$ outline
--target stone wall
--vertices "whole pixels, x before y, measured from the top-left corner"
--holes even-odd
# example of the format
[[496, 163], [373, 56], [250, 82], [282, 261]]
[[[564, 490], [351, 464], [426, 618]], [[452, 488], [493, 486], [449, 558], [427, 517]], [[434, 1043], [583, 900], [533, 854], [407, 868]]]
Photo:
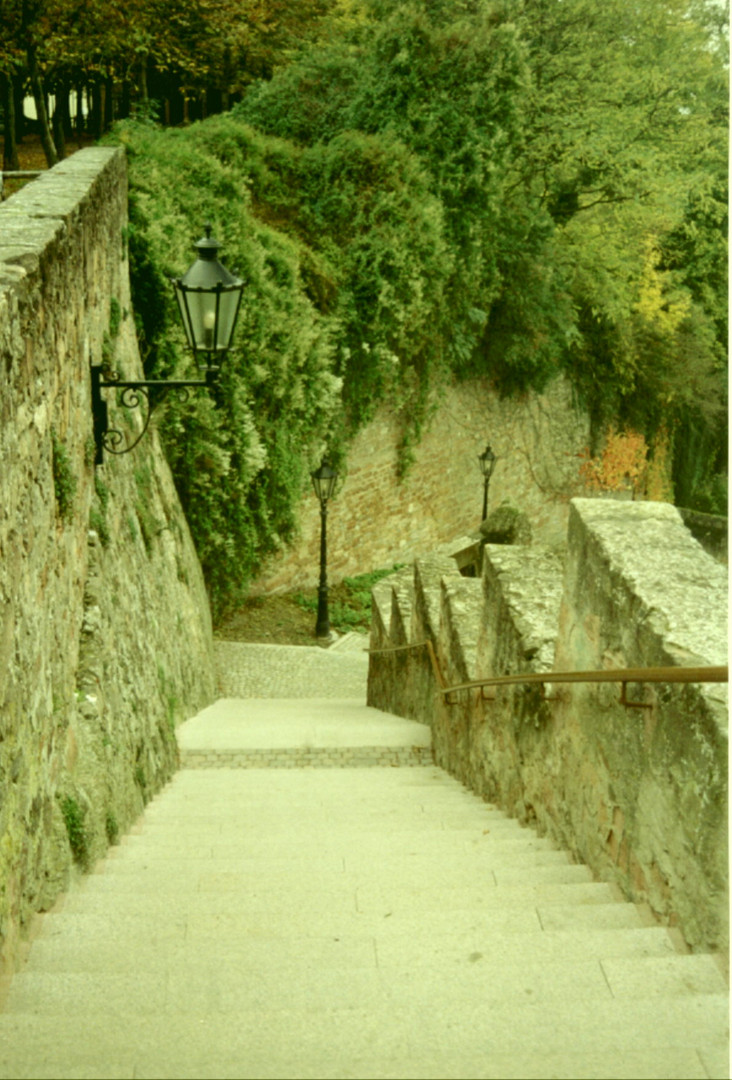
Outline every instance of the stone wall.
[[[542, 395], [531, 393], [517, 399], [501, 400], [487, 383], [477, 381], [444, 388], [421, 441], [414, 449], [415, 461], [403, 481], [396, 475], [400, 427], [386, 407], [357, 435], [348, 452], [346, 476], [328, 509], [328, 563], [330, 580], [409, 561], [459, 534], [478, 531], [481, 520], [484, 485], [477, 458], [489, 441], [498, 458], [489, 493], [490, 508], [506, 500], [528, 513], [535, 538], [551, 546], [565, 541], [569, 497], [581, 493], [580, 456], [589, 444], [589, 421], [573, 407], [569, 386], [559, 379]], [[275, 557], [251, 588], [254, 594], [316, 585], [318, 579], [320, 520], [318, 503], [311, 489], [304, 493], [300, 510], [301, 536], [294, 546]]]
[[485, 797], [554, 838], [603, 879], [616, 881], [630, 899], [646, 902], [661, 920], [678, 925], [692, 948], [725, 950], [728, 943], [727, 767], [727, 687], [723, 684], [631, 686], [630, 693], [649, 708], [628, 708], [620, 703], [620, 684], [552, 684], [551, 672], [631, 667], [720, 665], [727, 662], [727, 573], [687, 532], [676, 509], [666, 504], [576, 498], [571, 505], [566, 554], [537, 546], [486, 546], [482, 579], [462, 579], [442, 553], [416, 562], [410, 583], [402, 570], [390, 595], [388, 578], [374, 592], [372, 648], [431, 639], [447, 686], [485, 677], [532, 672], [548, 674], [543, 687], [525, 684], [489, 690], [460, 690], [446, 701], [438, 690], [425, 648], [371, 656], [368, 703], [431, 724], [436, 761]]
[[[126, 163], [121, 150], [94, 148], [77, 153], [0, 205], [0, 694], [0, 960], [7, 971], [15, 965], [33, 913], [47, 909], [72, 875], [90, 865], [133, 820], [177, 765], [174, 725], [214, 698], [211, 626], [201, 573], [167, 466], [153, 433], [128, 457], [110, 458], [95, 470], [88, 364], [106, 355], [129, 378], [142, 378], [130, 306], [126, 236], [127, 216]], [[115, 419], [134, 428], [139, 422], [112, 407]]]

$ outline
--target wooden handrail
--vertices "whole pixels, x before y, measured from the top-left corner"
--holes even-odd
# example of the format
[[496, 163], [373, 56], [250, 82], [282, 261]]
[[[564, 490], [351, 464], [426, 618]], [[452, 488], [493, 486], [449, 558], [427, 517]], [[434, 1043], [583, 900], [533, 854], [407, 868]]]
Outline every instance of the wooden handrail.
[[637, 668], [624, 668], [563, 672], [549, 671], [490, 677], [459, 684], [446, 688], [445, 692], [477, 688], [485, 686], [530, 683], [584, 683], [591, 682], [602, 683], [606, 682], [665, 683], [696, 683], [709, 682], [716, 683], [728, 681], [728, 666], [686, 667], [682, 666]]
[[523, 673], [500, 676], [491, 676], [447, 687], [430, 639], [426, 639], [420, 642], [371, 650], [368, 655], [378, 655], [426, 647], [440, 692], [445, 696], [457, 691], [477, 689], [493, 686], [525, 684], [584, 683], [623, 683], [622, 703], [630, 706], [647, 707], [644, 703], [631, 703], [625, 699], [625, 686], [629, 683], [713, 683], [728, 682], [728, 665], [691, 667], [680, 666], [666, 667], [625, 668], [562, 672], [552, 671]]

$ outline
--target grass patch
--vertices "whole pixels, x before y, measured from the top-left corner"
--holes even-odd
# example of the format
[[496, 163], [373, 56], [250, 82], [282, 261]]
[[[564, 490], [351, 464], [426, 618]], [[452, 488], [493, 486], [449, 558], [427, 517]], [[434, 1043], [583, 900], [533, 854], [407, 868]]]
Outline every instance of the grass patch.
[[73, 858], [76, 863], [85, 870], [88, 866], [89, 860], [89, 838], [85, 827], [84, 812], [77, 801], [72, 796], [65, 796], [61, 803], [61, 809]]

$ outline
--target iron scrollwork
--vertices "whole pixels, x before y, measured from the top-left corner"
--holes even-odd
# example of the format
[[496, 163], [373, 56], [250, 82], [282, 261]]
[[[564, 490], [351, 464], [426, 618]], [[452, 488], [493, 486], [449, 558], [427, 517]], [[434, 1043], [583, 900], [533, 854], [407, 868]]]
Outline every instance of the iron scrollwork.
[[[188, 401], [192, 387], [204, 387], [209, 385], [209, 380], [172, 380], [124, 381], [115, 373], [104, 373], [100, 365], [91, 364], [92, 407], [96, 450], [95, 464], [103, 464], [104, 451], [117, 455], [129, 453], [135, 448], [147, 432], [153, 412], [163, 401], [169, 393], [175, 393], [181, 402]], [[119, 392], [118, 403], [121, 407], [131, 410], [138, 409], [144, 410], [144, 419], [142, 429], [132, 442], [127, 442], [124, 432], [109, 426], [109, 406], [100, 393], [103, 388], [113, 388]], [[106, 374], [106, 380], [102, 379], [102, 374]]]

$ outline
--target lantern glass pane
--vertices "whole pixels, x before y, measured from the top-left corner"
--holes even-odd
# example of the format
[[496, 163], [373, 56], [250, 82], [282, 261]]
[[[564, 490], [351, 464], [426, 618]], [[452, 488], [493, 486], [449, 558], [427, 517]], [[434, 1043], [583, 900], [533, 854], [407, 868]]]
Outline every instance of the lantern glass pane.
[[216, 294], [204, 291], [194, 291], [188, 290], [187, 298], [194, 340], [194, 346], [195, 350], [212, 351], [215, 347], [216, 307]]
[[232, 337], [241, 295], [241, 289], [232, 289], [219, 292], [219, 314], [216, 339], [216, 347], [220, 350], [228, 349]]
[[187, 294], [185, 290], [181, 288], [178, 282], [175, 282], [175, 293], [179, 308], [182, 323], [185, 331], [189, 346], [192, 348], [196, 345], [192, 329], [187, 301]]
[[332, 495], [335, 488], [338, 477], [338, 473], [328, 465], [324, 463], [317, 471], [311, 474], [314, 489], [317, 496], [321, 501], [328, 500]]

